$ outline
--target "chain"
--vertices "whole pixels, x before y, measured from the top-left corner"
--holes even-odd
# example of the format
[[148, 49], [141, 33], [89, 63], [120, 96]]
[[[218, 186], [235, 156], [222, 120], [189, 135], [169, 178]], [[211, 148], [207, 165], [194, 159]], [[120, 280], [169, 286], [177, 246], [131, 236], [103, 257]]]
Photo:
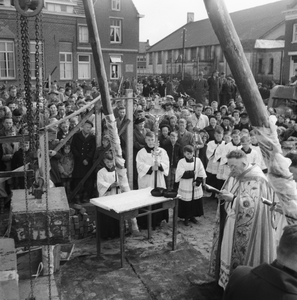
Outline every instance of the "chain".
[[22, 48], [23, 68], [25, 95], [25, 103], [27, 111], [26, 110], [28, 128], [30, 141], [31, 152], [36, 154], [35, 140], [34, 136], [35, 132], [34, 127], [34, 118], [32, 113], [31, 90], [31, 85], [30, 62], [30, 40], [28, 30], [28, 18], [21, 15], [21, 32]]
[[[27, 18], [21, 15], [20, 19], [21, 23], [21, 34], [22, 48], [23, 70], [24, 77], [25, 95], [25, 102], [27, 110], [26, 114], [28, 118], [28, 127], [30, 139], [30, 145], [32, 152], [34, 146], [32, 142], [33, 136], [33, 129], [30, 123], [30, 120], [32, 116], [31, 95], [31, 87], [30, 80], [31, 82], [30, 73], [30, 42], [28, 32], [28, 22]], [[31, 232], [32, 230], [30, 222], [30, 215], [28, 204], [28, 189], [27, 174], [26, 170], [27, 159], [24, 151], [23, 150], [24, 173], [25, 194], [26, 212], [27, 225], [28, 225], [27, 229], [28, 243], [29, 258], [30, 280], [30, 294], [33, 299], [34, 297], [34, 292], [32, 276], [32, 270], [31, 247]], [[25, 139], [23, 134], [23, 144]]]
[[39, 149], [39, 120], [39, 108], [40, 88], [40, 79], [39, 64], [39, 60], [40, 54], [39, 54], [40, 30], [39, 24], [40, 22], [39, 15], [37, 15], [35, 19], [35, 68], [36, 88], [36, 103], [35, 122], [36, 133], [35, 136], [35, 149]]
[[[52, 299], [51, 291], [52, 289], [51, 284], [50, 263], [50, 235], [49, 228], [50, 224], [49, 205], [49, 200], [48, 191], [49, 187], [48, 184], [49, 180], [48, 175], [48, 147], [47, 132], [45, 129], [44, 136], [44, 163], [45, 165], [44, 170], [45, 174], [43, 174], [45, 185], [45, 190], [46, 210], [47, 220], [46, 225], [47, 241], [48, 269], [48, 275], [49, 295], [49, 299]], [[42, 88], [43, 96], [45, 96], [44, 93], [44, 81], [45, 77], [44, 62], [44, 48], [43, 25], [43, 16], [42, 11], [38, 16], [38, 23], [40, 31], [41, 49], [41, 68], [42, 84]], [[42, 127], [45, 127], [45, 117], [44, 120], [44, 124], [42, 124]], [[37, 103], [38, 106], [37, 109], [39, 112], [39, 104]], [[39, 124], [39, 113], [38, 115], [38, 126]]]
[[20, 16], [18, 12], [16, 12], [16, 37], [17, 55], [17, 62], [18, 74], [19, 90], [21, 90], [22, 86], [21, 65], [21, 57], [20, 32], [20, 26], [19, 22], [20, 20]]
[[40, 31], [41, 49], [41, 67], [42, 85], [42, 89], [43, 97], [45, 97], [44, 90], [45, 71], [44, 64], [44, 44], [43, 27], [43, 15], [42, 10], [40, 14], [39, 13], [40, 23]]

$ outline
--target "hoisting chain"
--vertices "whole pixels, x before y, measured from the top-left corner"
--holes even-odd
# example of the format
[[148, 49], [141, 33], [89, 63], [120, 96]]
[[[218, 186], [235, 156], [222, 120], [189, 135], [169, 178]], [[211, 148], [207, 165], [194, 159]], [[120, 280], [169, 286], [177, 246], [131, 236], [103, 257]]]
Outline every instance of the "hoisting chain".
[[44, 86], [45, 75], [44, 64], [44, 44], [43, 27], [43, 15], [42, 10], [40, 14], [39, 13], [40, 23], [40, 31], [41, 49], [41, 66], [42, 88], [42, 96], [45, 97]]
[[18, 80], [18, 85], [20, 92], [22, 88], [22, 84], [21, 61], [21, 53], [20, 36], [20, 16], [18, 12], [16, 12], [16, 37], [17, 55], [17, 68], [18, 72], [17, 76]]
[[40, 29], [39, 25], [40, 19], [39, 21], [39, 16], [38, 14], [35, 18], [35, 68], [36, 88], [36, 110], [34, 118], [35, 127], [36, 131], [35, 138], [35, 143], [36, 151], [39, 147], [39, 119], [39, 109], [40, 89], [40, 77], [39, 62], [40, 52], [39, 54], [40, 33]]
[[[34, 139], [33, 134], [32, 122], [29, 121], [32, 117], [31, 100], [31, 93], [30, 62], [30, 42], [28, 32], [28, 22], [27, 17], [21, 16], [20, 18], [21, 28], [22, 53], [23, 67], [24, 82], [25, 94], [25, 100], [28, 130], [30, 139], [30, 145], [32, 153], [34, 153], [33, 150], [34, 145], [32, 140]], [[25, 151], [23, 151], [24, 173], [25, 194], [26, 212], [27, 228], [28, 246], [29, 260], [30, 282], [30, 298], [34, 300], [34, 292], [32, 274], [32, 267], [31, 248], [32, 244], [31, 240], [32, 228], [30, 220], [31, 214], [29, 210], [28, 195], [27, 169], [26, 167], [27, 161]], [[24, 135], [23, 136], [23, 143], [25, 142]]]
[[[52, 291], [51, 282], [51, 272], [50, 268], [51, 264], [50, 257], [50, 223], [49, 204], [49, 200], [48, 191], [49, 187], [48, 185], [49, 181], [48, 174], [48, 152], [49, 154], [48, 147], [47, 132], [45, 129], [44, 136], [44, 162], [45, 166], [44, 168], [45, 174], [43, 174], [45, 185], [46, 214], [47, 218], [46, 224], [47, 244], [48, 266], [48, 275], [49, 295], [49, 299], [52, 300], [51, 289]], [[41, 41], [41, 60], [42, 92], [44, 97], [44, 80], [45, 76], [44, 65], [44, 48], [43, 25], [43, 16], [42, 10], [36, 18], [36, 23], [39, 27], [40, 36], [39, 41]], [[38, 127], [39, 125], [39, 104], [37, 101], [38, 121]], [[42, 127], [45, 127], [45, 117], [44, 120], [44, 124], [42, 124]], [[41, 96], [40, 94], [37, 95]], [[38, 71], [39, 74], [39, 68]], [[37, 21], [38, 17], [38, 22]], [[36, 51], [37, 53], [37, 48]], [[37, 32], [37, 28], [36, 31]]]

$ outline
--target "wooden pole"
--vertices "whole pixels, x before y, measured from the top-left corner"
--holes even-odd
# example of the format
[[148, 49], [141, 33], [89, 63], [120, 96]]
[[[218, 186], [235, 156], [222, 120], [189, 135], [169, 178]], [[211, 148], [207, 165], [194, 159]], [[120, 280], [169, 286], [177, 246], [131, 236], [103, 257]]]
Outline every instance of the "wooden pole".
[[101, 95], [103, 112], [106, 116], [114, 113], [113, 112], [110, 100], [109, 89], [108, 82], [104, 65], [104, 63], [98, 29], [95, 14], [93, 0], [84, 0], [83, 2], [89, 34], [92, 50], [95, 67]]
[[268, 127], [268, 114], [260, 94], [253, 75], [245, 55], [240, 41], [228, 12], [225, 4], [223, 0], [203, 0], [208, 13], [209, 19], [222, 47], [226, 59], [228, 63], [237, 85], [251, 122], [252, 126], [263, 126]]
[[126, 115], [127, 119], [131, 121], [127, 128], [125, 132], [126, 148], [126, 161], [127, 171], [129, 182], [130, 189], [133, 189], [133, 128], [134, 124], [133, 119], [133, 90], [131, 89], [126, 89], [125, 92], [125, 97], [130, 98], [126, 100]]
[[122, 152], [120, 144], [120, 141], [113, 111], [111, 104], [109, 92], [109, 87], [105, 69], [98, 29], [95, 14], [93, 0], [84, 0], [83, 2], [89, 33], [90, 41], [92, 48], [93, 57], [97, 75], [101, 95], [102, 107], [103, 112], [105, 115], [106, 121], [110, 137], [111, 137], [111, 147], [115, 156], [116, 165], [119, 182], [122, 192], [130, 191], [130, 189], [126, 172], [124, 159], [122, 157]]

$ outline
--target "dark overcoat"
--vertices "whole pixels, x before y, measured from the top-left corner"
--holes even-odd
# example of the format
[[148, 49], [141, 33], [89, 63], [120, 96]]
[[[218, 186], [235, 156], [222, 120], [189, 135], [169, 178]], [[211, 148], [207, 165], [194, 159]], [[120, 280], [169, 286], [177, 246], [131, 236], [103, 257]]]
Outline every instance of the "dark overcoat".
[[233, 273], [226, 288], [223, 300], [267, 300], [280, 300], [278, 299], [287, 300], [297, 299], [297, 282], [296, 271], [294, 276], [292, 273], [278, 267], [275, 262], [270, 265], [265, 263], [253, 269], [251, 267], [241, 266], [236, 268]]
[[[81, 131], [75, 134], [74, 135], [71, 144], [71, 150], [73, 154], [74, 158], [74, 167], [72, 175], [73, 178], [83, 178], [92, 166], [92, 163], [94, 155], [96, 148], [96, 143], [95, 136], [90, 134], [86, 137], [85, 138]], [[84, 159], [88, 161], [88, 165], [84, 165], [83, 163]]]

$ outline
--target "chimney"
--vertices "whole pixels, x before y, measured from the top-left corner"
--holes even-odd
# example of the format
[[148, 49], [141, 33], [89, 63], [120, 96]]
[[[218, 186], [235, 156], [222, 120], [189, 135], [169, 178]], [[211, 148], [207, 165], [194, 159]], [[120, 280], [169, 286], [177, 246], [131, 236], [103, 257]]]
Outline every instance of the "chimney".
[[194, 22], [194, 13], [192, 12], [188, 12], [187, 15], [187, 23]]

